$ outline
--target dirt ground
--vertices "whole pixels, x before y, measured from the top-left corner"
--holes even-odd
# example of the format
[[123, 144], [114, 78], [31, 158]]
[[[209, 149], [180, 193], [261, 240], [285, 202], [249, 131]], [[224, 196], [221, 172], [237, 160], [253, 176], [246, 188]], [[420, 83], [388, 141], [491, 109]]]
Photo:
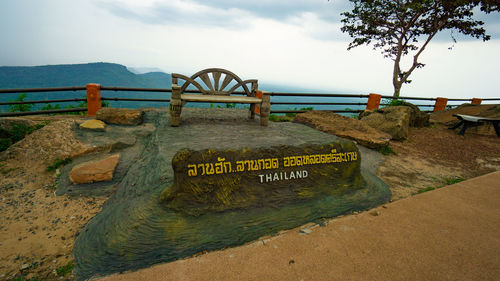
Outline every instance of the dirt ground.
[[[47, 171], [47, 167], [57, 158], [62, 159], [75, 157], [98, 149], [79, 142], [72, 131], [75, 121], [63, 120], [48, 125], [0, 154], [0, 252], [0, 280], [62, 280], [73, 280], [70, 270], [65, 275], [62, 269], [66, 264], [71, 269], [73, 243], [78, 233], [89, 220], [98, 213], [107, 198], [103, 197], [81, 197], [55, 196], [55, 185], [59, 171]], [[495, 171], [500, 170], [500, 138], [490, 135], [479, 135], [471, 132], [462, 137], [442, 126], [434, 125], [424, 128], [412, 128], [408, 139], [401, 142], [391, 141], [390, 146], [396, 153], [385, 157], [384, 162], [376, 174], [389, 185], [393, 195], [393, 201], [414, 195], [420, 190], [430, 187], [440, 187], [461, 179], [467, 179]]]

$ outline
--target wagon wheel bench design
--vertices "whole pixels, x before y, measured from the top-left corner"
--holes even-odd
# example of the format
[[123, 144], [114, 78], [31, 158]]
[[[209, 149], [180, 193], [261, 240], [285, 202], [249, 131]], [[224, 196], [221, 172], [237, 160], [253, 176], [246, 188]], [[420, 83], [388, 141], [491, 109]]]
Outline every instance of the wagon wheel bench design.
[[[256, 114], [260, 115], [261, 126], [267, 126], [270, 112], [270, 98], [269, 94], [258, 90], [258, 81], [254, 79], [247, 80], [243, 80], [230, 71], [219, 68], [210, 68], [198, 72], [190, 77], [180, 74], [172, 73], [172, 94], [170, 104], [170, 114], [171, 118], [170, 123], [171, 126], [179, 126], [182, 107], [188, 102], [232, 103], [250, 104], [249, 118], [254, 119]], [[200, 94], [195, 94], [185, 93], [190, 85], [196, 87]], [[238, 88], [245, 95], [237, 96], [233, 95]], [[177, 84], [179, 79], [185, 80], [181, 87]], [[199, 78], [203, 84], [196, 81]]]

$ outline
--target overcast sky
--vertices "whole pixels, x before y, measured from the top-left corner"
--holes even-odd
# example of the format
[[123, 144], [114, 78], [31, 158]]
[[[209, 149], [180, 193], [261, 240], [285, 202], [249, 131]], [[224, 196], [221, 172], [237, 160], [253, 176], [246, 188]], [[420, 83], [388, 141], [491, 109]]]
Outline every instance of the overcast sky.
[[[97, 62], [111, 62], [133, 67], [156, 67], [168, 72], [175, 72], [190, 75], [204, 68], [217, 67], [229, 69], [244, 79], [256, 78], [262, 83], [271, 83], [349, 93], [369, 93], [392, 94], [392, 62], [369, 47], [359, 47], [350, 51], [345, 50], [351, 38], [341, 32], [340, 13], [351, 8], [347, 0], [254, 0], [250, 1], [232, 0], [63, 0], [0, 0], [0, 66], [24, 66]], [[402, 96], [447, 97], [500, 97], [500, 14], [486, 17], [486, 29], [493, 39], [486, 42], [459, 36], [459, 42], [453, 44], [448, 33], [442, 35], [430, 45], [420, 59], [427, 67], [417, 70], [412, 76], [413, 84], [403, 86]], [[453, 51], [447, 49], [454, 44]]]

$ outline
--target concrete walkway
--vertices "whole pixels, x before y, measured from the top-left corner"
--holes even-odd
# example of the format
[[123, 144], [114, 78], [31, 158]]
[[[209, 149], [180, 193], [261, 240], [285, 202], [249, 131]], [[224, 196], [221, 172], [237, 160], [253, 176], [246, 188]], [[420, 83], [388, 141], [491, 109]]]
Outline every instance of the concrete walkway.
[[[155, 266], [135, 272], [109, 276], [100, 280], [500, 280], [500, 171], [388, 204], [367, 212], [333, 219], [324, 227], [311, 225], [285, 232], [280, 235], [235, 248], [214, 252], [188, 259]], [[309, 230], [300, 232], [304, 227]]]

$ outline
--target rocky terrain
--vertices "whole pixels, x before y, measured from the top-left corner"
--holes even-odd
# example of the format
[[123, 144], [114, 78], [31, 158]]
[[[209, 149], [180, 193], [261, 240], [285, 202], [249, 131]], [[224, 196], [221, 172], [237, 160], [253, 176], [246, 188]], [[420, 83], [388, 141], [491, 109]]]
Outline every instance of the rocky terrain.
[[[91, 193], [81, 196], [75, 192], [56, 196], [56, 183], [61, 179], [60, 173], [63, 166], [55, 168], [57, 162], [66, 159], [77, 159], [85, 155], [110, 152], [114, 149], [130, 146], [131, 140], [114, 140], [86, 141], [77, 135], [77, 125], [85, 120], [79, 117], [58, 117], [33, 117], [29, 119], [35, 122], [50, 121], [47, 125], [29, 135], [0, 154], [0, 254], [0, 280], [7, 280], [60, 280], [72, 280], [72, 251], [75, 238], [89, 220], [100, 211], [110, 193]], [[468, 130], [465, 136], [458, 136], [456, 131], [448, 130], [445, 125], [455, 121], [449, 112], [431, 115], [431, 125], [420, 128], [411, 127], [405, 140], [390, 140], [388, 144], [389, 150], [377, 172], [378, 176], [388, 184], [393, 194], [393, 200], [401, 199], [431, 188], [437, 188], [460, 180], [474, 177], [500, 169], [500, 139], [494, 135], [489, 127]], [[148, 125], [141, 125], [142, 127], [129, 130], [132, 136], [136, 129], [146, 134], [155, 128]], [[496, 107], [483, 108], [473, 107], [477, 114], [486, 111], [495, 113]], [[471, 108], [467, 106], [465, 114], [474, 115]]]

